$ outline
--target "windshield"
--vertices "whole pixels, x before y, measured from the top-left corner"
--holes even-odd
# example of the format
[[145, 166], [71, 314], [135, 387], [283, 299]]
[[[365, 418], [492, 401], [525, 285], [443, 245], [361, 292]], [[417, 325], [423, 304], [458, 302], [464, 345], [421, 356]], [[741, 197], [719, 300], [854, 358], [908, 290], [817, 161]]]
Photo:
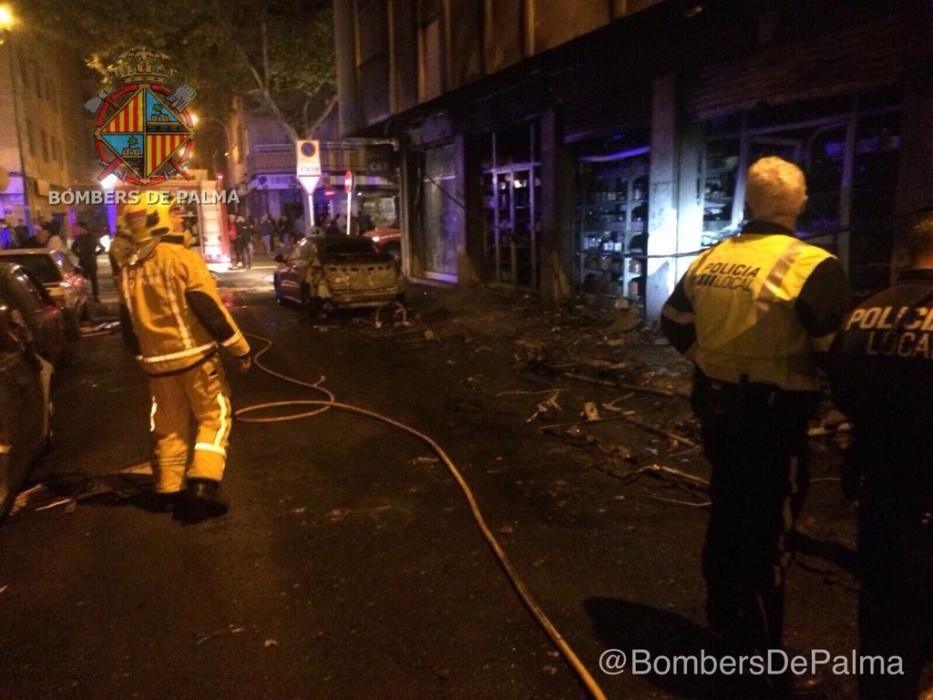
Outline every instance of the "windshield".
[[378, 254], [371, 240], [367, 238], [356, 238], [352, 237], [342, 238], [338, 238], [334, 237], [333, 239], [325, 240], [320, 243], [321, 256], [328, 257]]
[[14, 254], [0, 256], [0, 261], [18, 264], [22, 266], [28, 270], [44, 284], [55, 284], [61, 282], [62, 278], [61, 272], [53, 261], [48, 255], [24, 254]]

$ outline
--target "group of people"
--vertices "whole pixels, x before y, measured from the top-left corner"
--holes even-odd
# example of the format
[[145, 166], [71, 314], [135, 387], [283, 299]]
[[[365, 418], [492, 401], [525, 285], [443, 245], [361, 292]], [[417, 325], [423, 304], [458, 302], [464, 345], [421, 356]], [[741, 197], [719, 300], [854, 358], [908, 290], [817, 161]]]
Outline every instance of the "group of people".
[[[229, 214], [226, 231], [231, 253], [231, 267], [241, 269], [251, 269], [253, 252], [265, 253], [273, 252], [284, 246], [293, 244], [305, 236], [305, 226], [302, 218], [292, 221], [283, 215], [277, 219], [266, 213], [258, 221], [252, 216]], [[345, 215], [332, 216], [325, 214], [317, 220], [312, 228], [311, 235], [342, 235], [348, 233]], [[358, 235], [360, 231], [371, 230], [372, 224], [367, 228], [360, 228], [366, 225], [365, 221], [361, 224], [357, 217], [352, 217], [350, 223], [350, 235]]]
[[300, 218], [294, 222], [284, 215], [276, 218], [266, 212], [258, 221], [252, 216], [229, 214], [227, 223], [226, 234], [231, 249], [232, 266], [236, 268], [249, 269], [252, 265], [253, 252], [263, 253], [276, 251], [281, 246], [293, 243], [304, 236], [304, 223]]
[[6, 250], [20, 248], [41, 248], [48, 247], [52, 249], [66, 250], [60, 231], [60, 223], [55, 220], [41, 222], [35, 226], [33, 233], [21, 218], [15, 226], [11, 226], [6, 219], [0, 219], [0, 249]]
[[69, 249], [60, 232], [60, 227], [57, 221], [42, 222], [36, 226], [34, 235], [30, 235], [29, 229], [21, 218], [14, 227], [10, 227], [6, 219], [0, 219], [0, 250], [41, 248], [59, 251], [69, 256], [79, 264], [82, 273], [90, 280], [94, 302], [99, 300], [99, 288], [97, 270], [97, 257], [106, 252], [97, 235], [93, 234], [85, 222], [78, 222], [76, 234]]
[[[764, 655], [783, 648], [784, 573], [791, 556], [793, 531], [808, 488], [808, 421], [816, 407], [825, 375], [829, 379], [834, 401], [853, 423], [855, 439], [847, 459], [843, 490], [859, 500], [859, 655], [891, 661], [897, 673], [862, 672], [859, 678], [861, 698], [917, 700], [923, 666], [933, 655], [933, 365], [933, 211], [917, 213], [907, 227], [910, 263], [889, 289], [864, 301], [851, 311], [847, 277], [838, 258], [794, 236], [795, 224], [807, 203], [806, 179], [798, 166], [773, 156], [756, 161], [748, 171], [745, 196], [748, 220], [740, 234], [703, 252], [690, 266], [663, 307], [661, 329], [673, 346], [695, 364], [692, 406], [700, 424], [704, 453], [711, 466], [711, 511], [702, 558], [708, 622], [728, 656]], [[822, 680], [814, 676], [740, 678], [736, 697], [775, 693], [802, 696], [818, 694]]]

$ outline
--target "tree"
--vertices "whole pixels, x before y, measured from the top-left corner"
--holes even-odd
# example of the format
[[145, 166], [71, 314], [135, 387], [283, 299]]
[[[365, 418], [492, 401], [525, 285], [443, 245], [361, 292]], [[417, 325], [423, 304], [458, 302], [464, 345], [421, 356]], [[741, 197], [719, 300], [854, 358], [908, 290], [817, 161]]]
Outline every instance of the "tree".
[[265, 0], [231, 1], [170, 0], [122, 3], [118, 10], [104, 2], [85, 0], [31, 0], [21, 9], [24, 20], [39, 35], [67, 44], [81, 53], [90, 67], [105, 79], [108, 67], [125, 50], [140, 45], [170, 54], [180, 79], [198, 90], [198, 110], [209, 116], [223, 118], [228, 114], [233, 96], [240, 96], [276, 120], [292, 140], [308, 137], [332, 110], [336, 100], [332, 8], [330, 0]]

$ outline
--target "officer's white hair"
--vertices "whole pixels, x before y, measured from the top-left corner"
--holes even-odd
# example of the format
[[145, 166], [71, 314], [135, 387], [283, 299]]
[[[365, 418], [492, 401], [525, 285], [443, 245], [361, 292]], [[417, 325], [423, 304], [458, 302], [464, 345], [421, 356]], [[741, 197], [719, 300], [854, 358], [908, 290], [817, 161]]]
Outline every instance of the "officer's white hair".
[[807, 196], [805, 175], [798, 166], [775, 156], [768, 156], [760, 159], [750, 166], [747, 172], [745, 202], [755, 220], [772, 221], [776, 218], [798, 217]]

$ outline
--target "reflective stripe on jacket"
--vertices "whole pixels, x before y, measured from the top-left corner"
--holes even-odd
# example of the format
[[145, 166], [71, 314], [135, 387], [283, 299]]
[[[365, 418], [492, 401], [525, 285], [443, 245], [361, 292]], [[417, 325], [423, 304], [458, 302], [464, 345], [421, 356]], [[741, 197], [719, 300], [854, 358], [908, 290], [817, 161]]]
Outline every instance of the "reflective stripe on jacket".
[[121, 271], [120, 295], [126, 318], [132, 328], [137, 359], [148, 374], [158, 375], [183, 370], [196, 364], [215, 351], [219, 344], [236, 356], [249, 354], [249, 346], [218, 294], [215, 282], [202, 259], [194, 252], [182, 246], [159, 243], [148, 256], [138, 262], [126, 264]]
[[[682, 331], [677, 328], [691, 328], [691, 336], [681, 349], [709, 377], [729, 382], [747, 381], [774, 385], [789, 391], [813, 391], [819, 389], [819, 380], [813, 361], [814, 352], [826, 352], [834, 334], [825, 330], [817, 334], [807, 328], [798, 303], [802, 289], [815, 269], [824, 261], [831, 260], [845, 278], [837, 261], [826, 251], [783, 233], [756, 233], [754, 229], [726, 241], [705, 252], [693, 262], [663, 311], [662, 326], [670, 337]], [[835, 314], [840, 318], [845, 306], [840, 304]], [[830, 289], [826, 296], [838, 297], [836, 289]]]

